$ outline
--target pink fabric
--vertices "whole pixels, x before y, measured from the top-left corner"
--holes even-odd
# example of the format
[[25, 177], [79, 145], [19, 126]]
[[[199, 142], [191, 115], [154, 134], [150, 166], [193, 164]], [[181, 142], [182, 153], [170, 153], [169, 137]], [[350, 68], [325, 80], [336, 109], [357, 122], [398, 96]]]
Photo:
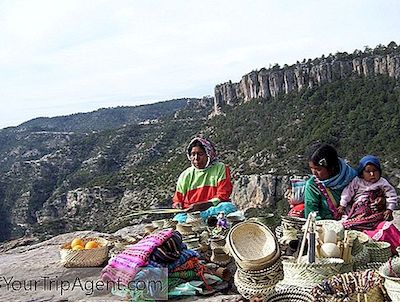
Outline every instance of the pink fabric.
[[368, 182], [361, 178], [356, 177], [346, 186], [341, 195], [340, 205], [346, 207], [350, 202], [353, 198], [355, 203], [363, 200], [368, 197], [369, 192], [379, 190], [383, 190], [386, 201], [386, 208], [393, 211], [397, 204], [397, 194], [394, 188], [386, 179], [381, 177], [378, 181], [374, 183]]
[[155, 248], [162, 245], [167, 240], [173, 236], [173, 229], [166, 229], [150, 235], [144, 238], [136, 244], [130, 247], [110, 260], [106, 267], [101, 271], [101, 277], [103, 281], [111, 281], [115, 283], [119, 283], [126, 286], [132, 281], [140, 269], [142, 267], [148, 264], [149, 257]]
[[363, 232], [376, 241], [383, 241], [387, 242], [391, 244], [391, 248], [392, 254], [396, 254], [396, 247], [400, 246], [400, 232], [397, 228], [392, 222], [387, 221], [383, 221], [373, 230], [366, 230]]

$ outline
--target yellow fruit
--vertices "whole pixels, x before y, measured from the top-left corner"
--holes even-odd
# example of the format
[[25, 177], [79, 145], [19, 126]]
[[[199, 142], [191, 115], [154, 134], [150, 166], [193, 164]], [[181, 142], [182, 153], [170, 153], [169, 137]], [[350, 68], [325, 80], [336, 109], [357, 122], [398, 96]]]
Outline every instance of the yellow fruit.
[[95, 241], [88, 241], [85, 246], [85, 249], [93, 249], [99, 247], [99, 244]]
[[74, 246], [78, 245], [83, 246], [85, 245], [82, 239], [78, 238], [75, 238], [71, 243], [71, 247], [74, 248]]
[[72, 250], [82, 250], [85, 248], [81, 245], [76, 245], [72, 247]]

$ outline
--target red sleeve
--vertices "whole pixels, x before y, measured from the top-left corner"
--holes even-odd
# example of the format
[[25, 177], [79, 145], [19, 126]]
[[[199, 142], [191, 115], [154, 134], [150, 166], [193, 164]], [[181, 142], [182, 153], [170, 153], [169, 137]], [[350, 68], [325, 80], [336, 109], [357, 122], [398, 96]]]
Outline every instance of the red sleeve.
[[174, 209], [179, 203], [183, 208], [183, 203], [184, 197], [182, 193], [176, 191], [173, 197], [173, 205]]
[[225, 166], [225, 179], [221, 180], [217, 185], [217, 195], [216, 197], [221, 201], [226, 201], [230, 200], [230, 196], [232, 192], [233, 186], [231, 181], [230, 170], [228, 166], [226, 164]]

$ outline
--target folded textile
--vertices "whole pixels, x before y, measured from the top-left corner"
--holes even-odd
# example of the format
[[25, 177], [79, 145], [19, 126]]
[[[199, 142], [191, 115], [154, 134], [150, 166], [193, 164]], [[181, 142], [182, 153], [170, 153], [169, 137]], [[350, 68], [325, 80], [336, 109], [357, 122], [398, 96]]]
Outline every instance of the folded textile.
[[131, 246], [115, 257], [109, 260], [108, 265], [101, 271], [101, 279], [104, 281], [111, 281], [115, 283], [120, 283], [123, 285], [128, 285], [131, 280], [133, 280], [140, 268], [147, 265], [151, 254], [155, 248], [162, 245], [167, 240], [173, 236], [174, 231], [171, 229], [167, 229], [152, 234], [144, 238], [136, 244]]

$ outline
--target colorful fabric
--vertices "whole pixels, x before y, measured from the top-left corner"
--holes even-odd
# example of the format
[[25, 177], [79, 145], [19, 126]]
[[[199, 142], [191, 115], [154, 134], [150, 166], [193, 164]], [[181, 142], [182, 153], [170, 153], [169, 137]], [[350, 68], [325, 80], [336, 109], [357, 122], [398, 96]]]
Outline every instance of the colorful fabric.
[[365, 199], [369, 197], [370, 192], [378, 190], [382, 190], [386, 201], [386, 209], [394, 210], [396, 208], [397, 202], [398, 197], [395, 189], [385, 178], [381, 177], [378, 181], [374, 183], [365, 181], [364, 179], [359, 177], [355, 177], [342, 192], [340, 201], [340, 205], [345, 207], [353, 201], [356, 203]]
[[357, 176], [357, 172], [342, 159], [339, 159], [339, 166], [340, 170], [338, 174], [333, 177], [326, 180], [319, 181], [324, 185], [324, 186], [332, 190], [343, 190], [346, 185], [356, 176]]
[[382, 241], [387, 242], [391, 244], [391, 251], [394, 256], [397, 253], [396, 250], [397, 247], [400, 246], [400, 232], [397, 228], [392, 222], [386, 221], [381, 221], [374, 230], [364, 230], [363, 232], [369, 236], [371, 238], [376, 241]]
[[172, 236], [164, 242], [161, 246], [157, 247], [153, 251], [150, 256], [150, 260], [161, 263], [167, 264], [175, 261], [179, 259], [182, 251], [186, 246], [182, 241], [182, 235], [178, 232], [174, 232]]
[[[317, 219], [334, 219], [333, 214], [329, 207], [327, 198], [317, 185], [315, 181], [316, 177], [312, 176], [306, 183], [305, 188], [305, 217], [307, 217], [310, 212], [317, 211]], [[329, 190], [329, 195], [333, 203], [339, 203], [341, 193], [344, 187], [357, 175], [356, 171], [348, 165], [340, 158], [340, 170], [339, 174], [329, 179], [320, 182], [323, 186]]]
[[341, 216], [338, 211], [337, 208], [339, 203], [336, 200], [329, 189], [325, 187], [324, 186], [316, 177], [315, 182], [316, 184], [323, 195], [326, 199], [326, 202], [330, 211], [332, 214], [333, 219], [337, 220], [341, 218]]
[[[384, 215], [385, 208], [383, 196], [384, 196], [384, 192], [382, 190], [370, 191], [369, 195], [358, 201], [354, 203], [348, 215], [347, 220], [343, 222], [343, 226], [347, 229], [353, 229], [361, 231], [366, 230], [370, 230], [375, 229], [380, 222], [385, 220]], [[379, 206], [381, 203], [383, 206]]]
[[170, 229], [166, 229], [152, 234], [144, 238], [140, 241], [122, 252], [115, 257], [109, 260], [109, 262], [105, 268], [101, 271], [101, 279], [104, 281], [110, 281], [124, 285], [128, 285], [130, 281], [132, 281], [140, 268], [147, 265], [151, 254], [155, 248], [162, 245], [167, 240], [172, 237], [174, 231]]
[[192, 258], [199, 258], [200, 256], [197, 252], [189, 249], [183, 249], [180, 256], [181, 257], [172, 263], [167, 264], [169, 265], [161, 264], [159, 263], [151, 260], [149, 261], [149, 265], [155, 267], [160, 267], [160, 268], [164, 267], [168, 268], [168, 271], [171, 272], [177, 267], [181, 266], [183, 264]]
[[207, 201], [212, 201], [215, 205], [222, 201], [228, 201], [232, 192], [233, 186], [231, 181], [230, 170], [228, 166], [222, 163], [218, 162], [204, 169], [198, 169], [192, 166], [186, 169], [179, 177], [177, 182], [176, 191], [173, 198], [173, 205], [176, 206], [179, 204], [185, 209], [196, 203]]
[[295, 217], [300, 217], [300, 218], [304, 217], [305, 204], [303, 203], [296, 205], [291, 208], [288, 213], [288, 216]]
[[201, 264], [198, 258], [191, 258], [183, 264], [175, 268], [172, 272], [177, 272], [181, 271], [194, 270], [199, 277], [204, 283], [207, 289], [211, 289], [206, 280], [204, 274], [208, 270], [205, 265]]
[[194, 270], [185, 270], [183, 271], [179, 271], [170, 273], [168, 277], [171, 278], [178, 278], [186, 280], [194, 280], [199, 278]]
[[294, 206], [299, 204], [304, 203], [304, 194], [306, 181], [303, 179], [290, 179], [291, 187], [291, 192], [289, 202], [291, 206]]

